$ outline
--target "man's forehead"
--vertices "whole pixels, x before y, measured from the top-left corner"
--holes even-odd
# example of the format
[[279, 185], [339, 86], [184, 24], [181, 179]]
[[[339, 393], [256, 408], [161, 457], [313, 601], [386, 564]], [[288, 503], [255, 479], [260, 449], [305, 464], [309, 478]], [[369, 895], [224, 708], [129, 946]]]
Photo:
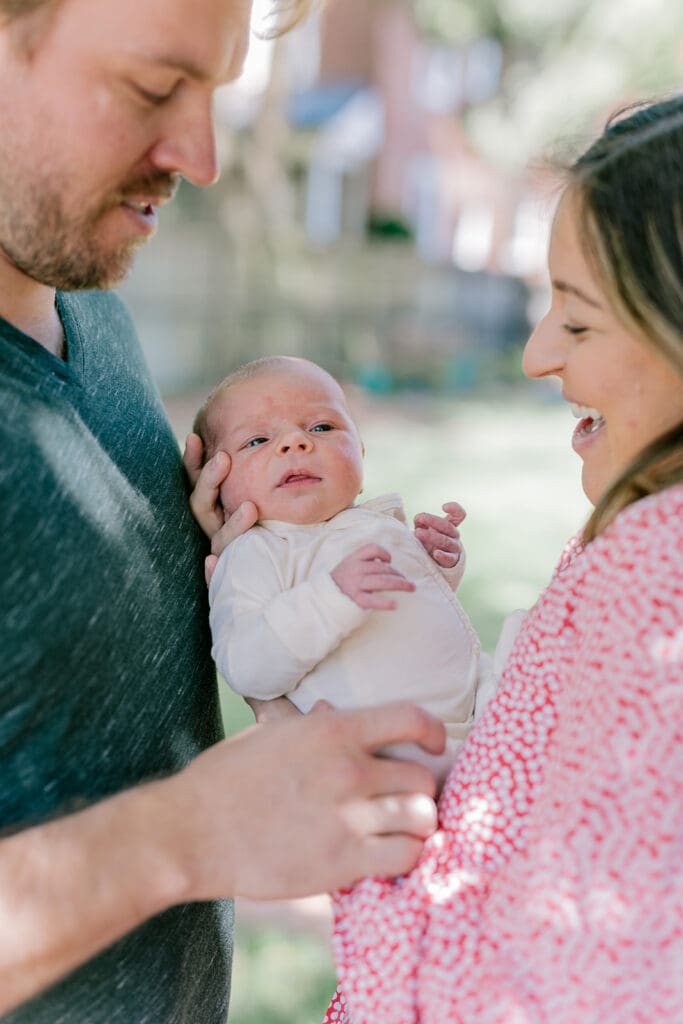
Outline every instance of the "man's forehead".
[[37, 18], [46, 17], [59, 35], [59, 42], [68, 41], [73, 49], [82, 44], [118, 57], [176, 67], [191, 77], [217, 84], [232, 79], [240, 72], [248, 47], [252, 0], [45, 0], [36, 14]]

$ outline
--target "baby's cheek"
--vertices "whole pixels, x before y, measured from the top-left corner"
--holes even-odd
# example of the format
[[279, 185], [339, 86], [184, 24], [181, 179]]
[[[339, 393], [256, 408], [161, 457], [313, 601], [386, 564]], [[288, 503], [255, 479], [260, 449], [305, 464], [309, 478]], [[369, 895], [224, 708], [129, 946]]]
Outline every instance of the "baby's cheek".
[[231, 482], [229, 477], [221, 486], [219, 492], [222, 505], [226, 512], [230, 513], [234, 511], [240, 503], [239, 492], [239, 482], [234, 480]]

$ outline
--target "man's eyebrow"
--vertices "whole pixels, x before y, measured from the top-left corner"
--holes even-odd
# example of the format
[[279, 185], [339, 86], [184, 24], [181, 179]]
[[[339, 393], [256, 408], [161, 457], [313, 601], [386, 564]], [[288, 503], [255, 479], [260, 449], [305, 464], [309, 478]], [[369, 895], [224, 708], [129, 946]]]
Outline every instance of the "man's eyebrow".
[[171, 55], [152, 54], [144, 56], [144, 62], [148, 64], [175, 70], [183, 72], [187, 76], [201, 82], [205, 82], [209, 81], [211, 77], [208, 73], [205, 68], [186, 57]]
[[597, 300], [589, 296], [586, 292], [575, 286], [561, 280], [553, 280], [552, 284], [555, 289], [560, 292], [576, 295], [578, 298], [594, 308], [601, 310], [603, 308]]

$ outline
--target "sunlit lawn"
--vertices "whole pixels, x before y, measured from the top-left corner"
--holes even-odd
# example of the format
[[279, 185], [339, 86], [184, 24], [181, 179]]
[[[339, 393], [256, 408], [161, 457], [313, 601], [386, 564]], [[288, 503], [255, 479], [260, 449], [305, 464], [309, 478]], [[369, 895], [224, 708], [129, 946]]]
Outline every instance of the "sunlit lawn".
[[[366, 498], [393, 490], [402, 493], [410, 517], [420, 510], [438, 511], [443, 501], [458, 499], [469, 513], [462, 531], [467, 550], [467, 571], [459, 595], [479, 632], [484, 648], [492, 648], [504, 613], [532, 604], [551, 572], [564, 543], [585, 518], [588, 507], [580, 491], [579, 464], [568, 443], [574, 422], [567, 407], [549, 394], [523, 390], [486, 398], [436, 399], [421, 395], [388, 400], [357, 395], [353, 404], [366, 446]], [[329, 953], [324, 942], [272, 929], [256, 931], [238, 926], [230, 1024], [317, 1024], [334, 985]], [[232, 731], [251, 722], [251, 715], [235, 697], [226, 698], [226, 726]]]

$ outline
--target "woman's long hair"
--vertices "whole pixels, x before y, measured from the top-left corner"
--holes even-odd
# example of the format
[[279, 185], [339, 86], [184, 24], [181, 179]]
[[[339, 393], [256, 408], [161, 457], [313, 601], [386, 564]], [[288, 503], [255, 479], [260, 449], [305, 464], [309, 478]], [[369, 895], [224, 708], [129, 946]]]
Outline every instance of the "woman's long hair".
[[[579, 200], [585, 254], [594, 268], [617, 315], [628, 331], [662, 354], [680, 376], [683, 390], [683, 95], [624, 112], [610, 120], [602, 136], [569, 168], [569, 187]], [[599, 534], [626, 505], [683, 480], [683, 422], [648, 445], [601, 496], [583, 532], [586, 543]]]

